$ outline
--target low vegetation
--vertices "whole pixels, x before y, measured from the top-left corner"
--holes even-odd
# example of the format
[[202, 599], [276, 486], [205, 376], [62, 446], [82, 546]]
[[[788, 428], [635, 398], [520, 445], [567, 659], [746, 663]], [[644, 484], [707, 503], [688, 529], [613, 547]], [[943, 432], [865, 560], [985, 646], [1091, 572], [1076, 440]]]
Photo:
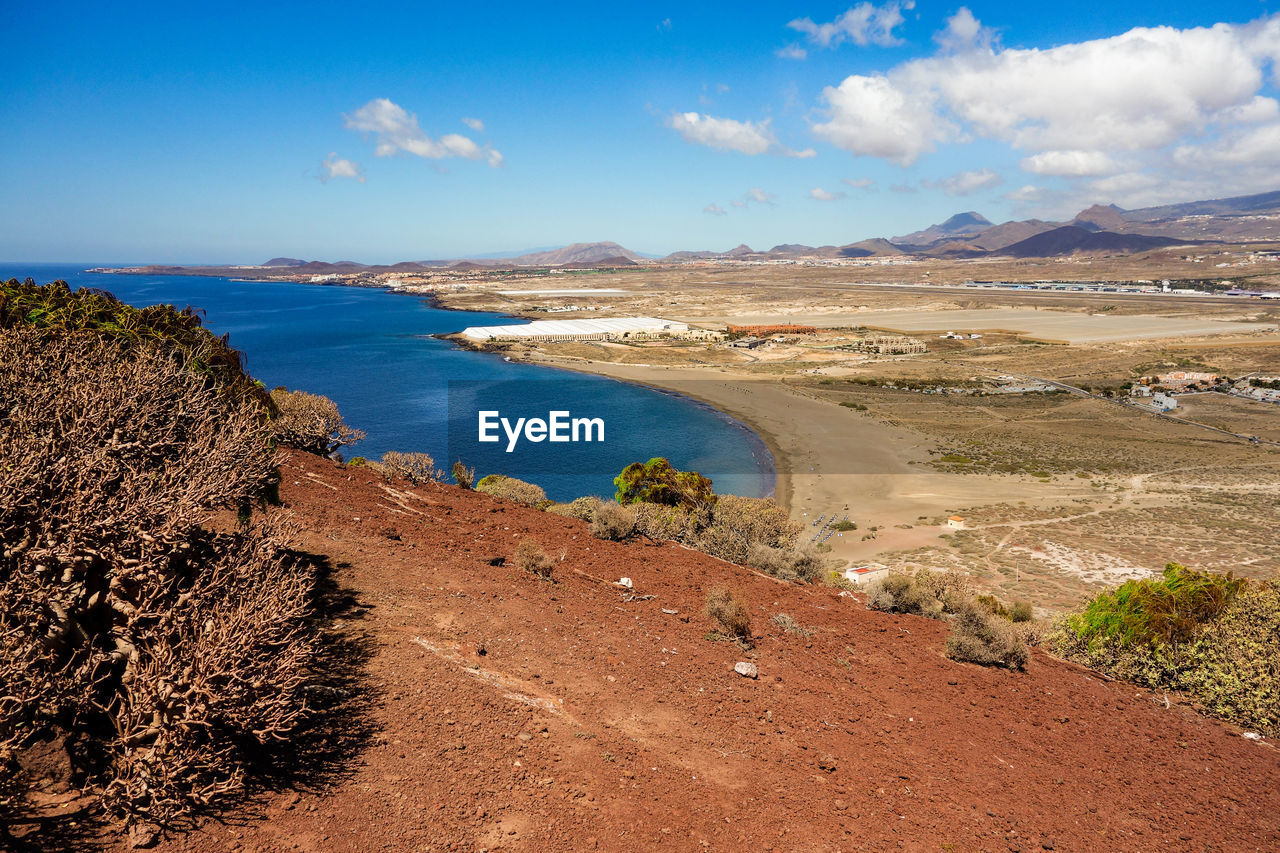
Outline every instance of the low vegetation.
[[[163, 308], [130, 310], [100, 292], [70, 291], [63, 285], [13, 288], [10, 282], [0, 313], [0, 465], [0, 761], [4, 762], [0, 812], [16, 809], [26, 783], [21, 756], [38, 743], [61, 739], [88, 789], [97, 793], [106, 810], [127, 820], [171, 825], [242, 790], [251, 764], [270, 756], [272, 745], [288, 740], [308, 718], [304, 697], [316, 643], [310, 623], [313, 570], [284, 546], [280, 528], [253, 520], [252, 508], [270, 495], [277, 479], [270, 404], [261, 389], [239, 371], [239, 356], [200, 326], [195, 314]], [[221, 508], [232, 510], [217, 527], [208, 526], [209, 512]]]
[[540, 486], [503, 475], [493, 474], [485, 477], [475, 484], [475, 491], [501, 499], [514, 501], [526, 505], [542, 508], [549, 505], [545, 492]]
[[456, 484], [465, 489], [469, 490], [473, 488], [475, 483], [475, 469], [464, 465], [462, 460], [454, 461], [451, 472]]
[[517, 547], [514, 557], [514, 564], [522, 570], [536, 577], [549, 580], [552, 576], [555, 563], [544, 551], [540, 543], [533, 539], [527, 538], [521, 541]]
[[302, 391], [291, 391], [278, 386], [269, 393], [277, 413], [272, 423], [276, 441], [306, 452], [329, 456], [337, 453], [342, 447], [355, 444], [365, 437], [365, 433], [344, 423], [336, 403], [327, 397]]
[[614, 481], [617, 489], [615, 498], [619, 504], [650, 503], [698, 511], [709, 509], [717, 500], [712, 488], [712, 481], [695, 471], [680, 471], [674, 468], [666, 458], [656, 457], [645, 463], [636, 462], [626, 467]]
[[713, 633], [723, 638], [737, 641], [745, 645], [749, 644], [751, 637], [751, 619], [749, 605], [742, 595], [725, 587], [717, 587], [709, 590], [705, 604], [705, 611], [713, 625]]
[[553, 514], [574, 518], [589, 522], [593, 520], [596, 508], [604, 502], [600, 498], [593, 496], [582, 496], [568, 503], [558, 503], [547, 506], [546, 511]]
[[1159, 578], [1128, 582], [1091, 600], [1083, 610], [1067, 618], [1050, 641], [1057, 654], [1117, 678], [1130, 680], [1152, 688], [1184, 691], [1215, 715], [1272, 736], [1280, 735], [1280, 580], [1247, 582], [1233, 577], [1193, 570], [1170, 563]]
[[611, 502], [601, 502], [594, 508], [590, 528], [592, 535], [600, 539], [618, 541], [626, 539], [634, 533], [636, 526], [636, 515], [633, 509]]
[[1030, 656], [1026, 643], [1013, 629], [1009, 621], [997, 617], [975, 602], [967, 602], [959, 608], [952, 621], [950, 633], [946, 642], [947, 655], [953, 659], [988, 666], [1000, 666], [1022, 670]]
[[433, 457], [426, 453], [390, 451], [383, 455], [380, 461], [384, 475], [392, 479], [404, 479], [414, 484], [440, 482], [445, 472], [436, 469]]
[[[1012, 611], [991, 595], [975, 596], [968, 576], [955, 572], [937, 572], [920, 570], [913, 574], [892, 573], [870, 587], [868, 608], [887, 612], [904, 613], [951, 621], [951, 632], [947, 641], [947, 654], [955, 660], [1022, 669], [1028, 658], [1027, 639], [1035, 636], [1035, 631], [1015, 629]], [[1024, 603], [1027, 615], [1030, 620], [1030, 606]], [[1023, 614], [1023, 608], [1016, 604], [1014, 609]]]
[[803, 626], [787, 613], [777, 613], [772, 618], [772, 622], [789, 634], [803, 638], [811, 637], [815, 632], [815, 629]]

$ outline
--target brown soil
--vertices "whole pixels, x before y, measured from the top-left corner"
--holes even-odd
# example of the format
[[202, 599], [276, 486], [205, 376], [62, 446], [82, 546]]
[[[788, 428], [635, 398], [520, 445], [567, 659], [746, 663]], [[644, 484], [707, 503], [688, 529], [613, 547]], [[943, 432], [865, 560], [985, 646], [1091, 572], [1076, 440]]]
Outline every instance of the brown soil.
[[[262, 791], [248, 808], [159, 841], [162, 850], [752, 850], [1274, 850], [1280, 847], [1280, 759], [1272, 745], [1243, 739], [1233, 728], [1129, 685], [1108, 682], [1036, 651], [1025, 674], [955, 663], [943, 655], [946, 625], [926, 619], [877, 613], [831, 588], [788, 585], [677, 546], [642, 540], [619, 544], [592, 539], [583, 523], [444, 486], [386, 485], [370, 473], [295, 454], [284, 468], [283, 498], [302, 528], [300, 546], [329, 558], [349, 606], [336, 625], [352, 644], [369, 650], [359, 670], [370, 733], [349, 726], [343, 763], [299, 784]], [[735, 587], [751, 602], [755, 649], [710, 639], [702, 605], [709, 587]], [[556, 561], [552, 583], [512, 567], [516, 546], [535, 537]], [[779, 612], [816, 631], [810, 638], [788, 634], [771, 620]], [[758, 663], [758, 681], [734, 674], [735, 661]], [[631, 593], [612, 583], [625, 575], [635, 582]]]

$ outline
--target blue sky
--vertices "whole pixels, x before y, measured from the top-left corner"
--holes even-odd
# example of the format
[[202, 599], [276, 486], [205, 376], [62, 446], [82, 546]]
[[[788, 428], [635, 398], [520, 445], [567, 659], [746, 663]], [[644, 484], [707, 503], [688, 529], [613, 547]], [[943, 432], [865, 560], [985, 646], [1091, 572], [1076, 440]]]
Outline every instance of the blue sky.
[[0, 257], [12, 260], [250, 262], [281, 254], [311, 259], [395, 262], [609, 239], [643, 252], [800, 242], [818, 246], [905, 233], [969, 208], [995, 219], [1067, 216], [1095, 201], [1134, 206], [1280, 189], [1280, 1], [1226, 3], [1038, 4], [890, 2], [706, 4], [694, 11], [650, 5], [263, 4], [253, 8], [179, 8], [179, 4], [3, 4], [0, 19], [10, 54], [0, 92]]

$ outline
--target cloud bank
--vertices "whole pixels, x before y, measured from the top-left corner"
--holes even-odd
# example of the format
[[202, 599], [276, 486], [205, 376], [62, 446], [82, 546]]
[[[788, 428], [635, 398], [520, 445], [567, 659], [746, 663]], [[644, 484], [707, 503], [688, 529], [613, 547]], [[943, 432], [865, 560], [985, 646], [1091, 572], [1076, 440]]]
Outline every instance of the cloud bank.
[[344, 115], [345, 128], [373, 135], [376, 142], [375, 155], [381, 157], [392, 156], [402, 151], [427, 159], [437, 160], [455, 158], [487, 161], [492, 168], [502, 165], [503, 159], [499, 152], [487, 145], [482, 146], [462, 134], [445, 134], [436, 141], [420, 129], [417, 117], [385, 97], [368, 102], [350, 115]]

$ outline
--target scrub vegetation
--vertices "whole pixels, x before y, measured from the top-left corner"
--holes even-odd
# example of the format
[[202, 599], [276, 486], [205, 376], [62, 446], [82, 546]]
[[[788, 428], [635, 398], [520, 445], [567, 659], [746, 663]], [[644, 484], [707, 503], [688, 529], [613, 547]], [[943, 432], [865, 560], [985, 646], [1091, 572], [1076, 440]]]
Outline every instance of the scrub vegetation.
[[278, 478], [269, 399], [240, 369], [239, 356], [201, 326], [197, 315], [165, 308], [133, 309], [100, 292], [7, 283], [0, 312], [0, 438], [0, 685], [1, 813], [18, 809], [28, 782], [15, 756], [40, 743], [60, 742], [107, 812], [133, 822], [172, 825], [243, 790], [251, 767], [292, 737], [310, 718], [305, 697], [317, 642], [311, 621], [314, 575], [311, 563], [288, 549], [280, 525], [257, 519], [253, 510], [273, 494]]
[[1051, 641], [1057, 654], [1110, 675], [1154, 688], [1183, 691], [1215, 715], [1271, 736], [1280, 735], [1280, 580], [1255, 581], [1198, 571], [1171, 562], [1159, 578], [1131, 581], [1095, 597], [1079, 612], [1067, 617]]

